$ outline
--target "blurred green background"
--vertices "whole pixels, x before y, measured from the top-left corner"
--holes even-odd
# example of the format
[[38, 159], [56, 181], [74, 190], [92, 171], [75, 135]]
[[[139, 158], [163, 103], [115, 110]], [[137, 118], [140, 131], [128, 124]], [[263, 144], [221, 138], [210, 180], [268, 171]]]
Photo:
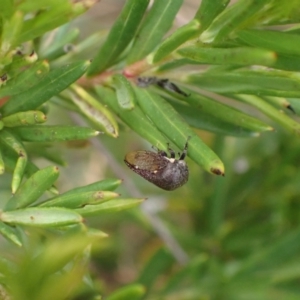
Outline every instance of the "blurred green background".
[[[199, 135], [207, 145], [211, 147], [224, 162], [226, 170], [226, 177], [217, 177], [205, 172], [191, 160], [186, 159], [191, 173], [188, 183], [176, 191], [166, 192], [154, 186], [129, 170], [123, 161], [126, 153], [138, 150], [151, 150], [151, 146], [122, 124], [119, 139], [114, 139], [104, 135], [84, 143], [67, 143], [54, 145], [55, 151], [63, 157], [67, 164], [62, 170], [57, 186], [61, 192], [105, 178], [119, 178], [124, 181], [117, 191], [124, 197], [146, 197], [147, 199], [140, 207], [118, 213], [87, 218], [87, 224], [110, 235], [93, 248], [89, 269], [96, 286], [106, 296], [122, 287], [135, 283], [141, 283], [147, 291], [144, 299], [197, 300], [227, 299], [234, 300], [299, 299], [300, 294], [300, 144], [298, 139], [268, 119], [264, 119], [276, 129], [254, 138], [242, 138], [226, 137], [198, 130]], [[102, 0], [90, 11], [74, 21], [73, 25], [80, 28], [82, 39], [100, 28], [110, 28], [122, 8], [124, 1]], [[70, 124], [74, 122], [81, 124], [80, 118], [50, 103], [48, 124]], [[192, 18], [200, 1], [185, 1], [175, 21], [174, 28], [181, 26]], [[8, 198], [10, 194], [9, 186], [11, 175], [1, 176], [0, 186], [2, 198]], [[261, 113], [244, 104], [241, 109], [261, 118]], [[75, 299], [101, 299], [89, 294]], [[49, 163], [39, 158], [35, 161], [41, 167]], [[9, 248], [8, 243], [1, 238], [3, 251]], [[123, 299], [113, 295], [105, 299]]]

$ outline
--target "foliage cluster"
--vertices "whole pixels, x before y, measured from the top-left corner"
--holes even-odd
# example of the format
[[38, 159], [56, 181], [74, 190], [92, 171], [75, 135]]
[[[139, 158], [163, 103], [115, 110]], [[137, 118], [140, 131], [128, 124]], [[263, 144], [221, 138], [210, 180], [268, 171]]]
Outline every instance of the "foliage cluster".
[[[11, 172], [10, 188], [12, 195], [7, 200], [3, 181], [1, 195], [0, 232], [9, 244], [2, 243], [7, 253], [0, 258], [1, 299], [100, 299], [100, 295], [107, 293], [98, 280], [92, 278], [88, 269], [92, 245], [101, 249], [94, 260], [110, 273], [124, 250], [116, 240], [111, 246], [105, 243], [106, 234], [96, 228], [107, 225], [114, 227], [115, 231], [133, 222], [141, 241], [129, 240], [150, 253], [131, 283], [114, 291], [107, 299], [299, 299], [299, 279], [299, 176], [297, 170], [299, 146], [291, 137], [299, 137], [300, 127], [296, 114], [300, 112], [300, 70], [299, 0], [239, 0], [232, 3], [228, 0], [202, 0], [190, 21], [169, 33], [184, 0], [155, 0], [149, 8], [149, 0], [127, 0], [110, 30], [97, 32], [79, 40], [80, 30], [68, 23], [85, 12], [97, 1], [45, 0], [0, 0], [0, 114], [0, 174]], [[57, 166], [38, 167], [32, 157], [44, 158], [56, 165], [65, 164], [58, 153], [48, 147], [57, 142], [66, 142], [91, 138], [107, 140], [100, 132], [111, 139], [126, 136], [125, 125], [159, 149], [167, 150], [167, 139], [181, 150], [190, 135], [188, 156], [196, 164], [190, 163], [190, 182], [178, 192], [171, 193], [172, 201], [169, 211], [154, 203], [155, 208], [145, 204], [142, 212], [136, 208], [143, 200], [135, 186], [124, 199], [114, 191], [122, 181], [118, 179], [106, 179], [59, 194], [55, 183], [60, 173]], [[88, 126], [54, 124], [46, 124], [48, 112], [53, 106], [80, 116]], [[250, 139], [239, 144], [237, 138], [261, 137], [265, 139]], [[183, 218], [174, 223], [172, 210]], [[156, 240], [153, 231], [159, 234], [165, 246]], [[146, 239], [153, 243], [154, 251], [146, 247]], [[105, 244], [109, 252], [107, 260], [103, 259]], [[135, 208], [130, 211], [111, 215], [127, 208]], [[112, 147], [111, 152], [117, 155], [119, 149]], [[142, 255], [136, 249], [132, 256]], [[206, 172], [200, 174], [199, 166]], [[93, 221], [96, 215], [100, 222]]]

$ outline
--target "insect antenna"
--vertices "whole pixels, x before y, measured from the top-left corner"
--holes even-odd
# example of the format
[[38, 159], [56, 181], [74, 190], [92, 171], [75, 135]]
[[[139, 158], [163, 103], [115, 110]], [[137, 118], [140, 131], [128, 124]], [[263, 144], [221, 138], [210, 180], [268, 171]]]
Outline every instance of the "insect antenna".
[[188, 136], [185, 146], [180, 156], [179, 160], [184, 160], [185, 156], [186, 158], [188, 147], [188, 141], [189, 141], [191, 137], [189, 136]]

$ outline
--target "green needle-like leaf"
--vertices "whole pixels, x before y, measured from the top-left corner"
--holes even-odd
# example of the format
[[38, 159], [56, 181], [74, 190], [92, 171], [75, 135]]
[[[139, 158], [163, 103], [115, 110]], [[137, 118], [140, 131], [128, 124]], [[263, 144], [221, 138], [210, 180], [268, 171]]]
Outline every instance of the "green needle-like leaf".
[[100, 181], [84, 186], [75, 188], [64, 193], [64, 195], [69, 194], [73, 194], [85, 192], [96, 191], [112, 191], [116, 189], [122, 182], [122, 180], [118, 179], [106, 179], [101, 181]]
[[144, 20], [138, 33], [136, 39], [132, 48], [127, 58], [127, 63], [130, 64], [137, 61], [142, 59], [154, 49], [159, 43], [167, 32], [171, 27], [175, 17], [177, 13], [183, 2], [183, 0], [155, 0], [148, 14]]
[[78, 107], [80, 111], [93, 125], [95, 129], [102, 130], [109, 135], [115, 138], [118, 137], [118, 126], [117, 122], [109, 110], [96, 99], [89, 93], [84, 89], [79, 86], [74, 84], [70, 87], [74, 92], [67, 93], [68, 95], [76, 106]]
[[267, 71], [263, 70], [253, 71], [255, 70], [240, 70], [242, 71], [220, 72], [208, 72], [190, 75], [182, 77], [182, 81], [218, 93], [241, 93], [259, 95], [269, 95], [287, 97], [300, 96], [300, 78], [297, 73], [272, 70]]
[[113, 213], [127, 209], [132, 208], [142, 203], [145, 199], [138, 199], [131, 198], [127, 199], [116, 199], [106, 202], [100, 204], [92, 205], [87, 205], [82, 208], [75, 209], [76, 212], [80, 214], [84, 217], [90, 216], [94, 216], [102, 214]]
[[2, 121], [3, 122], [5, 127], [13, 127], [25, 125], [31, 125], [43, 123], [47, 120], [47, 118], [42, 112], [38, 111], [27, 111], [25, 112], [21, 112], [13, 114], [3, 118]]
[[300, 135], [300, 123], [297, 122], [292, 119], [280, 111], [275, 108], [264, 100], [256, 96], [250, 95], [243, 95], [239, 94], [234, 96], [236, 97], [236, 98], [251, 105], [256, 107], [265, 114], [280, 124], [292, 133], [299, 137]]
[[32, 142], [48, 142], [61, 141], [80, 140], [90, 138], [98, 135], [99, 132], [87, 127], [73, 126], [55, 126], [32, 125], [24, 126], [15, 127], [13, 130], [22, 140]]
[[200, 21], [201, 23], [201, 30], [203, 30], [207, 28], [215, 18], [217, 16], [225, 9], [230, 1], [231, 0], [202, 0], [199, 8], [194, 18]]
[[264, 7], [271, 0], [262, 0], [258, 1], [254, 0], [245, 0], [241, 1], [238, 1], [229, 6], [215, 18], [208, 28], [201, 34], [200, 38], [202, 42], [207, 43], [211, 43], [215, 41], [219, 41], [226, 38], [231, 32], [253, 17], [253, 15], [263, 9]]
[[191, 127], [204, 130], [209, 131], [220, 134], [225, 135], [240, 137], [255, 137], [260, 135], [258, 131], [251, 130], [242, 126], [242, 124], [238, 125], [235, 125], [229, 122], [222, 120], [217, 116], [211, 115], [205, 112], [201, 109], [198, 109], [194, 107], [183, 104], [167, 99], [170, 103]]
[[185, 42], [194, 37], [199, 33], [200, 27], [200, 23], [197, 19], [193, 20], [187, 24], [177, 29], [174, 33], [161, 43], [161, 44], [158, 48], [154, 53], [149, 55], [150, 56], [148, 60], [149, 63], [154, 63], [154, 64], [158, 62], [169, 54], [176, 49]]
[[117, 193], [109, 191], [89, 191], [91, 192], [71, 193], [61, 194], [42, 203], [39, 207], [57, 207], [74, 208], [78, 208], [88, 204], [97, 204], [106, 202], [119, 196]]
[[133, 109], [134, 107], [135, 99], [135, 95], [132, 87], [130, 83], [123, 75], [119, 74], [115, 74], [113, 77], [113, 82], [117, 97], [119, 105], [122, 109], [129, 110]]
[[207, 171], [219, 175], [224, 175], [224, 166], [222, 162], [214, 152], [204, 143], [175, 110], [172, 106], [159, 96], [147, 90], [148, 89], [135, 88], [135, 90], [138, 102], [145, 114], [150, 118], [160, 131], [165, 135], [181, 149], [190, 135], [188, 156], [192, 159]]
[[35, 63], [31, 66], [16, 75], [6, 83], [6, 85], [1, 87], [0, 92], [0, 97], [16, 95], [20, 93], [22, 93], [26, 91], [40, 82], [43, 77], [49, 72], [49, 63], [46, 61], [40, 61]]
[[2, 151], [0, 147], [0, 175], [2, 175], [5, 171], [5, 166], [2, 155]]
[[17, 191], [13, 197], [9, 200], [5, 206], [5, 211], [12, 210], [22, 208], [27, 206], [31, 204], [37, 200], [47, 189], [49, 189], [59, 176], [59, 172], [57, 167], [50, 166], [40, 170], [33, 174]]
[[190, 47], [182, 48], [177, 51], [178, 54], [183, 57], [201, 63], [205, 64], [209, 64], [240, 65], [259, 65], [270, 66], [274, 64], [277, 58], [276, 53], [267, 50], [247, 47], [240, 47], [224, 49], [222, 48], [211, 48], [192, 46]]
[[242, 40], [248, 44], [253, 46], [267, 49], [281, 53], [286, 54], [300, 56], [300, 44], [299, 35], [285, 32], [274, 31], [270, 30], [256, 30], [252, 29], [250, 30], [243, 30], [238, 32], [238, 37]]
[[41, 79], [39, 83], [20, 94], [11, 97], [8, 102], [3, 105], [0, 110], [3, 116], [7, 116], [14, 113], [22, 111], [33, 110], [37, 108], [53, 96], [58, 94], [83, 75], [90, 63], [85, 61], [83, 62], [81, 61], [64, 66], [50, 71], [46, 76]]
[[[173, 93], [172, 98], [176, 98], [187, 103], [194, 109], [200, 111], [204, 114], [214, 117], [221, 121], [226, 122], [235, 126], [240, 130], [245, 129], [248, 131], [257, 132], [272, 131], [273, 129], [271, 126], [263, 122], [240, 111], [230, 106], [224, 104], [211, 98], [198, 94], [191, 90], [185, 89], [185, 91], [190, 95], [187, 97], [182, 96]], [[170, 97], [170, 93], [168, 93], [168, 97]]]
[[2, 143], [2, 147], [6, 145], [9, 149], [14, 151], [17, 155], [16, 164], [13, 172], [13, 176], [11, 185], [13, 194], [15, 193], [21, 183], [24, 173], [28, 161], [28, 157], [25, 149], [22, 143], [13, 133], [9, 132], [9, 130], [5, 129], [4, 129], [0, 131], [0, 140]]
[[166, 139], [156, 127], [149, 121], [147, 117], [140, 108], [136, 106], [131, 110], [124, 110], [120, 108], [116, 95], [113, 90], [105, 87], [97, 86], [96, 91], [99, 96], [101, 101], [103, 102], [114, 111], [121, 120], [142, 137], [149, 141], [153, 145], [158, 148], [163, 150], [167, 150], [166, 143]]
[[3, 212], [0, 215], [0, 219], [5, 223], [21, 225], [43, 227], [47, 227], [51, 226], [53, 227], [71, 225], [83, 222], [82, 221], [82, 217], [77, 213], [73, 210], [70, 210], [62, 208], [56, 208], [29, 208]]
[[114, 62], [129, 44], [134, 36], [141, 21], [148, 5], [149, 0], [127, 0], [125, 5], [120, 15], [114, 24], [104, 44], [94, 59], [88, 71], [88, 75], [94, 75], [103, 71], [112, 65]]
[[19, 247], [23, 245], [22, 244], [21, 240], [16, 231], [13, 227], [7, 225], [2, 222], [0, 222], [0, 233], [7, 239], [12, 242]]
[[140, 284], [130, 284], [126, 286], [119, 289], [109, 296], [108, 295], [107, 300], [138, 300], [142, 298], [145, 295], [146, 291], [144, 286]]

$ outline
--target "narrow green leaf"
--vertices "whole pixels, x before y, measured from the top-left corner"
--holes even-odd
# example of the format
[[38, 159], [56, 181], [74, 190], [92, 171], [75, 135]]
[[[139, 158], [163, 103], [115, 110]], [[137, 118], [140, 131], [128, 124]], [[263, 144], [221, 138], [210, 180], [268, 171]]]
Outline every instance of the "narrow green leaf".
[[66, 209], [62, 208], [53, 208], [29, 208], [3, 212], [0, 215], [0, 220], [6, 223], [21, 225], [43, 227], [53, 227], [71, 225], [79, 223], [83, 221], [81, 216], [73, 210]]
[[22, 143], [15, 135], [11, 133], [7, 130], [1, 130], [0, 133], [0, 141], [16, 153], [18, 157], [17, 160], [14, 171], [13, 172], [13, 176], [11, 185], [12, 189], [12, 193], [15, 193], [19, 186], [22, 180], [28, 159], [28, 157], [25, 149]]
[[[7, 146], [5, 145], [1, 145], [2, 150], [3, 154], [3, 160], [7, 169], [11, 170], [12, 172], [15, 168], [18, 157], [19, 157], [18, 154], [11, 149]], [[34, 164], [30, 161], [28, 161], [26, 167], [24, 175], [28, 178], [38, 171], [39, 171], [39, 168]], [[50, 193], [55, 195], [60, 194], [54, 186], [51, 186], [48, 190]]]
[[[84, 5], [80, 2], [58, 1], [57, 3], [53, 3], [50, 7], [48, 5], [47, 9], [42, 9], [39, 14], [35, 14], [33, 18], [30, 18], [25, 21], [23, 25], [23, 29], [18, 40], [19, 44], [33, 39], [40, 36], [49, 31], [60, 26], [65, 23], [69, 22], [70, 20], [83, 13], [89, 8], [89, 5]], [[92, 0], [89, 4], [94, 4]]]
[[48, 34], [41, 37], [41, 42], [39, 45], [39, 57], [45, 53], [49, 51], [51, 52], [53, 48], [60, 44], [60, 45], [64, 44], [64, 40], [69, 39], [69, 33], [74, 29], [68, 22], [52, 31], [51, 34]]
[[103, 71], [112, 65], [119, 56], [129, 44], [134, 36], [148, 6], [149, 0], [127, 0], [125, 5], [120, 15], [114, 24], [104, 44], [94, 59], [88, 71], [88, 75], [94, 75]]
[[163, 150], [167, 150], [166, 139], [154, 125], [149, 121], [147, 117], [137, 105], [131, 111], [127, 111], [120, 108], [114, 91], [108, 88], [97, 86], [95, 89], [101, 100], [103, 102], [114, 111], [119, 118], [133, 130], [137, 133], [142, 137], [149, 141], [150, 143], [158, 148]]
[[189, 59], [194, 60], [200, 63], [207, 64], [221, 64], [228, 65], [226, 64], [241, 65], [257, 65], [272, 66], [275, 62], [277, 58], [276, 53], [267, 50], [247, 47], [225, 48], [209, 48], [205, 47], [189, 46], [191, 47], [182, 48], [177, 51], [178, 54], [183, 57]]
[[189, 145], [188, 156], [207, 171], [219, 175], [224, 175], [224, 166], [222, 162], [218, 157], [197, 135], [175, 110], [172, 106], [159, 96], [147, 90], [148, 89], [135, 88], [138, 102], [145, 114], [147, 114], [160, 131], [164, 133], [171, 141], [175, 143], [177, 147], [182, 148], [186, 141], [188, 136], [190, 136]]
[[200, 39], [203, 43], [211, 43], [225, 38], [234, 30], [239, 27], [241, 27], [244, 23], [248, 22], [251, 17], [256, 13], [264, 9], [264, 6], [271, 0], [262, 0], [258, 1], [254, 0], [246, 0], [242, 1], [238, 1], [228, 7], [222, 12], [218, 15], [206, 30], [201, 34]]
[[47, 200], [38, 206], [41, 207], [55, 207], [76, 208], [81, 207], [88, 204], [97, 204], [105, 202], [115, 198], [119, 196], [117, 193], [109, 191], [88, 191], [90, 192], [70, 193], [62, 194]]
[[3, 160], [1, 146], [0, 149], [0, 175], [2, 175], [5, 171], [5, 165]]
[[36, 109], [41, 105], [48, 100], [53, 96], [58, 94], [83, 75], [87, 68], [90, 62], [77, 62], [52, 70], [43, 78], [41, 79], [39, 83], [20, 94], [11, 97], [9, 101], [4, 104], [1, 108], [1, 112], [3, 116], [5, 116], [21, 111], [25, 111], [29, 110]]
[[293, 112], [295, 113], [291, 104], [287, 99], [278, 97], [270, 97], [266, 96], [262, 98], [265, 100], [276, 107], [283, 109], [283, 108], [288, 109]]
[[13, 197], [9, 200], [5, 206], [5, 210], [12, 210], [22, 208], [27, 206], [31, 204], [37, 200], [47, 189], [49, 189], [59, 176], [59, 171], [57, 167], [50, 166], [40, 170], [33, 174], [17, 191]]
[[273, 66], [275, 69], [279, 69], [291, 71], [297, 71], [297, 73], [300, 69], [300, 56], [292, 55], [287, 55], [279, 53], [276, 61]]
[[16, 74], [20, 74], [24, 69], [29, 67], [35, 63], [38, 59], [38, 57], [35, 51], [33, 51], [30, 53], [21, 53], [17, 51], [12, 51], [7, 55], [11, 57], [12, 61], [9, 65], [4, 68], [5, 72], [9, 75], [9, 79], [11, 76], [12, 78], [16, 76]]
[[132, 87], [130, 82], [123, 75], [119, 74], [115, 74], [112, 78], [113, 80], [113, 84], [116, 91], [116, 94], [119, 105], [122, 109], [129, 110], [133, 109], [134, 107], [135, 99], [135, 95]]
[[234, 97], [253, 106], [257, 108], [272, 119], [280, 124], [289, 131], [297, 136], [300, 136], [300, 124], [289, 117], [282, 112], [275, 108], [271, 105], [262, 99], [256, 96], [250, 95], [246, 95], [238, 94], [234, 96]]
[[112, 191], [116, 189], [122, 182], [122, 180], [118, 179], [106, 179], [101, 181], [100, 181], [84, 186], [75, 188], [64, 193], [64, 195], [69, 194], [75, 194], [84, 192], [101, 191]]
[[63, 141], [78, 140], [87, 139], [98, 135], [99, 132], [87, 127], [73, 126], [57, 126], [30, 125], [26, 126], [20, 126], [13, 129], [14, 133], [18, 135], [22, 140], [32, 142], [46, 142]]
[[138, 32], [137, 37], [129, 54], [127, 60], [128, 65], [132, 63], [142, 59], [153, 50], [159, 44], [163, 37], [171, 27], [175, 17], [183, 2], [183, 0], [155, 0], [148, 14], [144, 20]]
[[35, 11], [48, 9], [55, 5], [59, 4], [61, 2], [58, 0], [46, 0], [42, 1], [36, 0], [32, 0], [30, 1], [23, 1], [19, 3], [18, 4], [18, 9], [24, 12], [25, 13], [29, 13]]
[[82, 57], [87, 57], [88, 59], [95, 50], [95, 45], [99, 44], [99, 46], [103, 44], [108, 34], [107, 30], [101, 30], [99, 31], [89, 35], [84, 39], [80, 41], [77, 42], [74, 49], [73, 49], [65, 55], [57, 59], [56, 62], [58, 65], [62, 65], [67, 63], [71, 61], [74, 61], [82, 59]]
[[110, 300], [139, 300], [144, 296], [146, 291], [143, 285], [139, 284], [129, 284], [124, 287], [120, 288], [114, 292], [109, 296], [105, 299]]
[[42, 78], [49, 72], [49, 63], [46, 61], [39, 61], [32, 65], [15, 76], [11, 79], [9, 79], [5, 86], [2, 86], [0, 90], [0, 97], [16, 95], [17, 94], [22, 93], [26, 91], [30, 88], [39, 83]]
[[13, 174], [11, 186], [12, 188], [12, 194], [16, 194], [15, 193], [19, 187], [22, 181], [23, 176], [27, 163], [27, 156], [24, 156], [20, 155], [17, 161]]
[[257, 19], [262, 24], [265, 26], [272, 25], [278, 26], [279, 25], [284, 25], [288, 24], [289, 26], [293, 24], [299, 23], [299, 4], [298, 0], [293, 0], [286, 2], [287, 1], [274, 0], [276, 1], [271, 1], [266, 10], [263, 10], [258, 14]]
[[9, 130], [4, 129], [0, 131], [0, 141], [15, 152], [18, 155], [27, 156], [26, 151], [22, 143], [15, 135], [15, 134], [10, 132]]
[[219, 134], [231, 136], [242, 137], [254, 137], [259, 135], [259, 132], [248, 129], [242, 126], [237, 126], [227, 122], [221, 120], [217, 117], [206, 113], [200, 109], [176, 102], [168, 100], [171, 104], [190, 126], [195, 128], [204, 130]]
[[92, 122], [92, 123], [96, 129], [105, 131], [109, 135], [115, 138], [118, 137], [118, 125], [115, 119], [112, 115], [109, 110], [108, 110], [98, 101], [94, 97], [79, 86], [75, 85], [72, 85], [71, 88], [75, 93], [70, 92], [68, 94], [75, 105], [79, 108], [81, 113], [86, 116], [88, 120]]
[[110, 236], [106, 233], [100, 230], [88, 227], [87, 229], [86, 227], [86, 235], [89, 237], [93, 237], [97, 239], [97, 240], [100, 239], [109, 237]]
[[253, 132], [261, 132], [274, 130], [271, 126], [236, 109], [213, 99], [199, 94], [191, 90], [185, 89], [185, 90], [189, 95], [188, 97], [184, 97], [176, 94], [171, 95], [185, 102], [192, 106], [196, 110], [201, 110], [202, 113], [233, 125], [240, 130], [243, 128], [249, 130]]
[[142, 203], [145, 199], [131, 198], [127, 199], [115, 199], [101, 204], [91, 205], [87, 205], [82, 208], [75, 209], [75, 211], [83, 216], [83, 217], [94, 216], [102, 214], [113, 213], [121, 211], [125, 209], [133, 208]]
[[[86, 263], [88, 263], [90, 258], [90, 248], [93, 243], [97, 242], [97, 238], [91, 235], [89, 236], [82, 231], [86, 229], [82, 222], [76, 226], [71, 226], [75, 229], [60, 235], [56, 234], [56, 238], [45, 240], [42, 246], [42, 250], [37, 253], [33, 253], [31, 263], [36, 264], [35, 272], [42, 271], [44, 277], [53, 276], [60, 280], [65, 277], [55, 276], [55, 275], [61, 272], [67, 265], [71, 263], [72, 267], [68, 273], [74, 272], [74, 265], [79, 263], [80, 267], [84, 272], [84, 274], [80, 274], [78, 284], [82, 281], [82, 277], [86, 274]], [[38, 297], [41, 298], [49, 298], [46, 300], [50, 300], [57, 293], [53, 294], [53, 282], [50, 280], [49, 287], [49, 292], [45, 294], [43, 292], [44, 297]], [[55, 213], [55, 211], [62, 212], [73, 212], [70, 210], [62, 209], [58, 208], [54, 209], [45, 208], [39, 210], [49, 211]], [[63, 283], [62, 288], [65, 290], [67, 286], [71, 286], [74, 279], [74, 273], [73, 276], [73, 281], [71, 279], [68, 284]], [[68, 298], [71, 292], [67, 291], [67, 293], [62, 296], [58, 293], [60, 299]], [[80, 233], [79, 227], [83, 229]], [[52, 257], [56, 257], [55, 261]], [[86, 282], [89, 282], [88, 277]]]
[[[23, 13], [20, 11], [15, 11], [11, 18], [4, 21], [2, 29], [1, 42], [1, 49], [2, 55], [6, 53], [10, 50], [17, 46], [18, 46], [18, 39], [23, 29], [22, 27], [23, 25]], [[1, 11], [2, 9], [2, 2], [1, 4]]]
[[171, 70], [179, 68], [183, 66], [191, 64], [192, 65], [198, 65], [201, 63], [195, 62], [195, 61], [183, 58], [184, 59], [175, 59], [159, 66], [157, 67], [156, 72], [159, 73], [169, 72]]
[[5, 127], [12, 127], [24, 125], [31, 125], [43, 123], [47, 120], [47, 118], [42, 112], [38, 111], [27, 111], [25, 112], [21, 112], [13, 114], [3, 118], [2, 121], [4, 123]]
[[16, 231], [13, 227], [7, 225], [2, 222], [0, 222], [0, 233], [7, 239], [12, 242], [16, 245], [20, 247], [22, 246], [22, 244], [21, 240]]
[[54, 60], [64, 55], [68, 52], [67, 48], [69, 47], [67, 46], [72, 46], [71, 42], [72, 43], [78, 38], [80, 33], [79, 29], [75, 28], [74, 28], [65, 33], [65, 34], [63, 39], [59, 39], [58, 41], [54, 39], [54, 41], [49, 45], [48, 43], [48, 47], [40, 51], [40, 58], [51, 60]]
[[216, 17], [225, 9], [230, 1], [231, 0], [202, 0], [199, 8], [194, 18], [200, 21], [201, 23], [201, 30], [203, 30], [207, 28], [215, 18]]
[[157, 50], [156, 49], [152, 55], [151, 53], [149, 59], [148, 57], [148, 62], [154, 64], [158, 62], [169, 54], [176, 49], [185, 42], [192, 38], [196, 36], [200, 29], [200, 25], [199, 21], [195, 19], [196, 20], [193, 20], [187, 24], [177, 29], [174, 33], [161, 43]]
[[197, 87], [203, 88], [214, 92], [223, 93], [242, 93], [260, 95], [258, 94], [280, 96], [289, 95], [299, 95], [300, 85], [300, 79], [297, 73], [278, 71], [274, 70], [262, 71], [247, 70], [243, 71], [219, 72], [207, 72], [200, 74], [195, 74], [182, 77], [180, 80], [187, 83], [197, 85]]
[[281, 32], [273, 30], [258, 30], [253, 29], [249, 30], [243, 30], [238, 32], [237, 34], [240, 39], [248, 44], [253, 46], [267, 49], [285, 54], [292, 55], [300, 56], [300, 43], [298, 34], [293, 34], [285, 32]]

